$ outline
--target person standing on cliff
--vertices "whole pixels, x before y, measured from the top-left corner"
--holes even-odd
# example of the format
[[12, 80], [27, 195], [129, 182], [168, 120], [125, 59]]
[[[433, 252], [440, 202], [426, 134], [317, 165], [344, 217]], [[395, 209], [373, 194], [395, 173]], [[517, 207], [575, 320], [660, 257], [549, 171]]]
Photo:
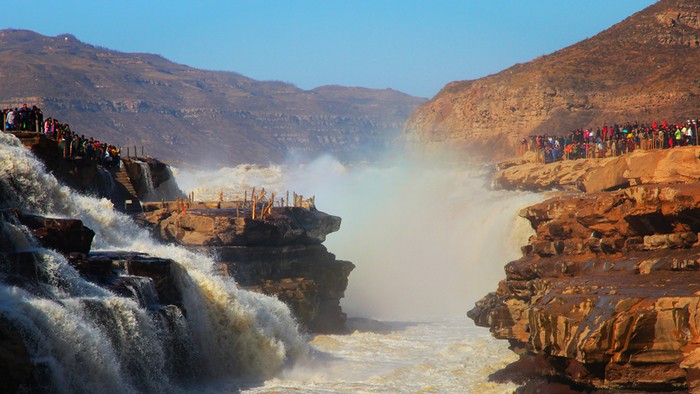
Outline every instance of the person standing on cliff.
[[16, 119], [16, 115], [15, 111], [10, 108], [9, 112], [7, 113], [6, 120], [6, 131], [14, 131], [16, 128], [15, 123]]
[[29, 110], [26, 103], [24, 104], [23, 104], [18, 113], [19, 117], [19, 128], [21, 131], [25, 131], [29, 130]]

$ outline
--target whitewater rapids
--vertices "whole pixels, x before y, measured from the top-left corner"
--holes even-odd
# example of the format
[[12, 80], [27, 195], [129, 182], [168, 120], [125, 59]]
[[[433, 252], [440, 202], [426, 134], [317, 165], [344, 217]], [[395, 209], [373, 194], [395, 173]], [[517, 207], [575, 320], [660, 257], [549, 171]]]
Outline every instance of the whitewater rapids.
[[[340, 259], [351, 261], [357, 266], [350, 277], [342, 308], [351, 318], [349, 335], [318, 335], [310, 341], [313, 350], [310, 358], [259, 386], [248, 388], [243, 392], [272, 393], [292, 391], [318, 393], [437, 392], [471, 392], [498, 393], [513, 392], [515, 385], [490, 383], [487, 376], [518, 358], [507, 349], [507, 343], [494, 340], [486, 329], [475, 327], [465, 314], [478, 299], [495, 288], [504, 275], [503, 265], [520, 256], [520, 247], [533, 232], [524, 219], [517, 217], [518, 210], [541, 199], [541, 195], [489, 190], [484, 170], [451, 165], [420, 165], [399, 161], [384, 165], [346, 166], [328, 156], [309, 163], [272, 166], [244, 165], [212, 171], [178, 169], [174, 171], [178, 183], [186, 193], [194, 192], [195, 199], [216, 201], [221, 191], [226, 201], [241, 198], [254, 187], [276, 192], [279, 197], [293, 192], [315, 198], [317, 209], [343, 217], [340, 232], [329, 235], [325, 245]], [[234, 386], [223, 385], [220, 389], [228, 392]]]
[[[212, 259], [178, 247], [157, 244], [127, 216], [114, 211], [108, 200], [80, 195], [63, 186], [11, 135], [0, 134], [0, 207], [14, 207], [45, 216], [79, 218], [96, 233], [93, 249], [140, 251], [179, 262], [176, 274], [187, 316], [174, 309], [150, 310], [138, 299], [117, 296], [84, 280], [59, 253], [40, 248], [25, 227], [7, 220], [0, 221], [0, 241], [15, 252], [34, 251], [49, 282], [29, 290], [0, 282], [0, 319], [10, 320], [21, 332], [34, 363], [39, 366], [51, 392], [87, 392], [299, 392], [324, 393], [431, 392], [513, 392], [515, 385], [490, 383], [487, 376], [515, 359], [505, 343], [493, 340], [485, 329], [474, 327], [464, 314], [479, 297], [494, 289], [503, 275], [503, 264], [520, 256], [519, 248], [532, 232], [516, 211], [541, 199], [538, 195], [488, 190], [483, 171], [447, 165], [420, 166], [400, 161], [385, 165], [345, 166], [327, 156], [311, 163], [274, 166], [242, 166], [211, 171], [175, 171], [179, 185], [200, 200], [235, 199], [256, 186], [285, 197], [287, 191], [315, 197], [317, 208], [343, 218], [342, 230], [329, 236], [325, 246], [339, 258], [356, 263], [342, 307], [350, 316], [348, 335], [321, 335], [309, 338], [300, 333], [287, 307], [276, 299], [238, 289], [232, 279], [214, 275]], [[147, 280], [139, 293], [154, 293]]]
[[[187, 314], [186, 318], [178, 309], [140, 304], [138, 298], [120, 297], [87, 281], [57, 252], [39, 247], [28, 230], [8, 217], [0, 216], [1, 259], [16, 253], [31, 252], [46, 281], [17, 285], [0, 282], [0, 320], [14, 327], [21, 335], [33, 364], [40, 371], [39, 386], [48, 391], [61, 393], [96, 392], [113, 393], [187, 391], [191, 385], [207, 381], [270, 377], [308, 353], [308, 346], [287, 306], [274, 298], [238, 289], [234, 280], [214, 275], [212, 258], [190, 252], [181, 247], [161, 245], [155, 242], [127, 216], [115, 211], [108, 200], [81, 195], [60, 184], [29, 151], [13, 135], [0, 133], [0, 208], [20, 208], [27, 212], [44, 216], [77, 218], [94, 231], [93, 250], [125, 250], [141, 252], [177, 261], [173, 274]], [[152, 282], [148, 281], [151, 289], [141, 289], [140, 293], [153, 293]], [[5, 278], [0, 266], [0, 280]]]

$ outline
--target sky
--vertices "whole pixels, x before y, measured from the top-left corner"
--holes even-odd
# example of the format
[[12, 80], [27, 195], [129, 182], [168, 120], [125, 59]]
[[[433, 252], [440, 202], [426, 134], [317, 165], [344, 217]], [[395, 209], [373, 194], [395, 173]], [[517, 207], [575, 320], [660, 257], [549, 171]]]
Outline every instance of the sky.
[[67, 33], [86, 43], [124, 52], [141, 52], [158, 54], [172, 61], [201, 69], [236, 72], [257, 80], [275, 80], [291, 83], [304, 90], [331, 84], [383, 89], [390, 88], [416, 96], [431, 98], [448, 82], [479, 78], [550, 53], [592, 36], [654, 3], [650, 0], [429, 0], [358, 0], [354, 1], [324, 0], [271, 1], [267, 0], [199, 0], [195, 1], [167, 0], [134, 1], [37, 0], [25, 5], [28, 14], [3, 12], [0, 28], [28, 29], [50, 37]]

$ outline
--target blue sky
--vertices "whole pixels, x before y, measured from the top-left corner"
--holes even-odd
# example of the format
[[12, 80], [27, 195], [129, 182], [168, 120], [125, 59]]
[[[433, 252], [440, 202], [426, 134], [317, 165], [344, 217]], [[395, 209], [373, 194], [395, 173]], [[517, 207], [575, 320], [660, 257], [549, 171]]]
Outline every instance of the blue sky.
[[588, 0], [584, 1], [554, 0], [509, 1], [503, 0], [372, 0], [350, 1], [318, 0], [278, 1], [256, 0], [189, 1], [173, 0], [131, 1], [38, 0], [20, 4], [16, 13], [5, 9], [0, 28], [29, 29], [48, 36], [71, 33], [84, 42], [120, 51], [156, 53], [176, 62], [203, 69], [233, 71], [258, 80], [280, 80], [308, 89], [327, 84], [396, 89], [416, 96], [431, 97], [450, 81], [478, 78], [555, 51], [592, 36], [655, 2], [650, 0]]

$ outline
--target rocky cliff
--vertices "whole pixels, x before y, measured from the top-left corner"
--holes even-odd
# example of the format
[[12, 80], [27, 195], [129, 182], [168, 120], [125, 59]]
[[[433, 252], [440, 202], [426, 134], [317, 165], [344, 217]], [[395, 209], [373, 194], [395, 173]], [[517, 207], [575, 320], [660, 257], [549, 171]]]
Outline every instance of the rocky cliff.
[[622, 188], [632, 185], [667, 183], [692, 183], [700, 181], [700, 147], [693, 146], [662, 150], [638, 150], [621, 156], [599, 159], [589, 159], [567, 160], [546, 164], [538, 163], [532, 153], [520, 158], [502, 162], [493, 177], [493, 184], [495, 188], [541, 191], [555, 189], [567, 191], [580, 191], [589, 193]]
[[698, 118], [700, 64], [692, 59], [697, 59], [700, 48], [700, 4], [694, 0], [662, 0], [596, 36], [556, 52], [477, 80], [452, 82], [443, 88], [432, 100], [418, 108], [408, 120], [405, 130], [407, 137], [417, 149], [428, 150], [451, 148], [492, 161], [515, 153], [518, 139], [535, 134], [564, 134], [575, 128], [593, 128], [617, 122], [636, 121], [651, 123], [655, 121]]
[[68, 34], [49, 38], [26, 30], [0, 30], [0, 84], [3, 88], [0, 97], [0, 108], [16, 107], [24, 103], [41, 107], [45, 114], [70, 124], [74, 131], [116, 145], [138, 149], [145, 145], [145, 153], [169, 162], [190, 162], [206, 164], [262, 163], [279, 162], [292, 153], [308, 156], [330, 153], [344, 160], [372, 160], [397, 137], [406, 119], [416, 106], [425, 101], [390, 89], [377, 90], [354, 87], [325, 86], [310, 90], [302, 90], [290, 84], [276, 81], [257, 81], [233, 72], [204, 71], [173, 63], [157, 55], [118, 52], [85, 44]]
[[226, 202], [217, 208], [201, 203], [193, 203], [188, 210], [179, 209], [172, 204], [153, 203], [144, 205], [145, 213], [135, 215], [139, 221], [152, 228], [155, 237], [166, 242], [173, 242], [206, 254], [216, 256], [221, 274], [234, 277], [241, 287], [275, 296], [290, 306], [294, 315], [304, 327], [314, 332], [338, 332], [344, 329], [346, 318], [340, 307], [340, 302], [348, 283], [348, 276], [355, 266], [350, 262], [338, 260], [322, 244], [327, 234], [339, 230], [341, 219], [310, 208], [296, 207], [276, 207], [264, 218], [253, 219], [250, 206], [245, 206], [240, 202]]
[[13, 133], [50, 171], [62, 184], [82, 193], [107, 198], [113, 203], [116, 209], [127, 212], [141, 211], [140, 201], [149, 201], [172, 200], [179, 197], [184, 197], [184, 193], [178, 188], [173, 175], [168, 165], [157, 159], [150, 157], [141, 158], [131, 157], [122, 158], [120, 167], [108, 167], [101, 165], [98, 161], [79, 156], [65, 157], [57, 142], [46, 137], [42, 133], [24, 132]]
[[[627, 168], [627, 172], [652, 169], [645, 176], [663, 172], [657, 164], [676, 155], [691, 154], [691, 158], [677, 166], [679, 172], [670, 179], [660, 175], [656, 181], [696, 179], [690, 183], [649, 183], [607, 192], [579, 193], [552, 198], [522, 210], [519, 215], [529, 220], [536, 233], [523, 248], [523, 257], [506, 265], [506, 279], [499, 284], [497, 291], [486, 296], [468, 314], [479, 325], [490, 328], [496, 338], [507, 340], [522, 359], [499, 375], [529, 381], [523, 391], [541, 389], [542, 382], [565, 382], [581, 391], [596, 389], [672, 391], [700, 390], [700, 323], [698, 319], [700, 303], [700, 242], [700, 184], [696, 175], [681, 174], [683, 168], [691, 168], [698, 158], [694, 147], [670, 151], [640, 152], [657, 158], [647, 158], [648, 167]], [[629, 157], [617, 159], [624, 163]]]

